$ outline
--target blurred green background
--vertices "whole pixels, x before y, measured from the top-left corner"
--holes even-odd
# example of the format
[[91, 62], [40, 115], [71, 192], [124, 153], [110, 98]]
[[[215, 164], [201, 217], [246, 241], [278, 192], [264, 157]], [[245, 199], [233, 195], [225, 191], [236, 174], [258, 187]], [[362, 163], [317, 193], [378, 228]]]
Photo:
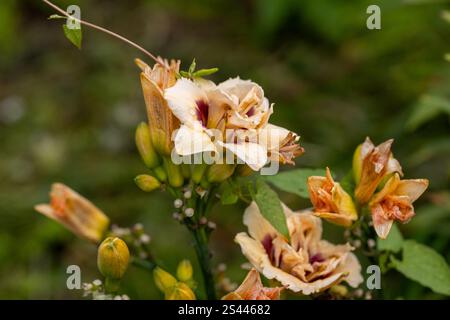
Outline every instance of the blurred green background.
[[[253, 0], [206, 0], [54, 1], [59, 5], [79, 4], [83, 18], [123, 34], [153, 52], [168, 58], [181, 58], [185, 70], [195, 56], [199, 68], [219, 67], [220, 71], [211, 78], [219, 82], [238, 75], [259, 82], [276, 108], [271, 121], [300, 133], [307, 153], [297, 160], [297, 167], [331, 167], [340, 178], [349, 170], [353, 149], [368, 135], [377, 143], [395, 137], [394, 152], [409, 178], [429, 178], [430, 189], [416, 206], [417, 217], [402, 229], [406, 237], [416, 239], [434, 248], [450, 260], [450, 205], [449, 186], [450, 164], [450, 62], [443, 57], [450, 52], [450, 18], [442, 13], [450, 7], [448, 1], [402, 0], [371, 1]], [[57, 224], [33, 211], [33, 205], [47, 201], [50, 184], [54, 181], [66, 183], [94, 202], [122, 227], [142, 222], [151, 236], [153, 252], [171, 272], [182, 258], [195, 259], [188, 232], [171, 218], [172, 198], [160, 192], [145, 194], [134, 185], [133, 178], [145, 170], [133, 143], [134, 129], [138, 122], [145, 119], [145, 109], [139, 79], [139, 71], [132, 61], [136, 57], [145, 58], [136, 50], [104, 34], [84, 29], [83, 49], [79, 51], [64, 38], [60, 21], [46, 21], [53, 11], [37, 0], [1, 0], [0, 9], [0, 299], [37, 299], [80, 298], [81, 292], [66, 289], [66, 266], [77, 263], [82, 269], [82, 280], [87, 282], [99, 277], [96, 267], [96, 248], [77, 238]], [[243, 204], [215, 208], [212, 218], [220, 228], [213, 234], [214, 262], [228, 264], [227, 274], [232, 281], [241, 282], [245, 273], [239, 266], [245, 261], [233, 239], [236, 232], [243, 230], [241, 219], [244, 208]], [[391, 271], [383, 281], [382, 298], [443, 298]], [[126, 277], [124, 291], [132, 298], [161, 298], [149, 274], [131, 267]], [[366, 29], [366, 7], [377, 3], [381, 8], [382, 30]], [[305, 208], [310, 203], [291, 195], [281, 194], [283, 200], [294, 209]], [[333, 241], [342, 241], [342, 230], [325, 223], [325, 237]]]

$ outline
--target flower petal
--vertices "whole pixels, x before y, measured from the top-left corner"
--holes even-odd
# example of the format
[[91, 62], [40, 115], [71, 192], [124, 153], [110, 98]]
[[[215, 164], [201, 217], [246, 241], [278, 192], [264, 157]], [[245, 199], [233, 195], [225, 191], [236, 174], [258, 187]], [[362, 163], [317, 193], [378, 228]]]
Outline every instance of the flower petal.
[[224, 143], [218, 140], [218, 144], [230, 151], [234, 154], [241, 160], [246, 163], [249, 167], [255, 171], [260, 170], [267, 162], [267, 150], [262, 146], [256, 143], [249, 142], [237, 143]]
[[197, 116], [199, 101], [208, 105], [208, 99], [205, 93], [193, 82], [185, 78], [182, 78], [177, 81], [175, 85], [165, 90], [164, 97], [167, 101], [169, 106], [175, 116], [184, 124], [193, 126], [197, 123], [201, 122]]
[[418, 199], [423, 193], [427, 188], [430, 182], [426, 179], [408, 179], [406, 180], [402, 180], [399, 182], [395, 192], [396, 195], [404, 195], [408, 196], [411, 202], [411, 203]]
[[216, 151], [216, 147], [212, 141], [210, 136], [203, 130], [203, 128], [197, 125], [193, 127], [185, 125], [181, 125], [179, 129], [176, 132], [175, 139], [174, 137], [175, 150], [180, 156], [190, 155], [202, 152], [212, 151]]

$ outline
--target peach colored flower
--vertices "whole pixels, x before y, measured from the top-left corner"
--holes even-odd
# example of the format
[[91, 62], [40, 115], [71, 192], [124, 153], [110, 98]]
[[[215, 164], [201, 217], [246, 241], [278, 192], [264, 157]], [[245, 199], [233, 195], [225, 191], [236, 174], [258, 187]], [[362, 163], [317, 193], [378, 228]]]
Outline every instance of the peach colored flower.
[[406, 224], [415, 214], [412, 203], [419, 198], [422, 193], [427, 189], [429, 183], [427, 179], [410, 179], [400, 180], [399, 174], [395, 173], [386, 183], [382, 189], [377, 193], [373, 197], [369, 204], [375, 229], [380, 238], [385, 239], [389, 232], [394, 221], [399, 221]]
[[[288, 163], [292, 163], [292, 159], [302, 153], [302, 149], [296, 144], [298, 140], [296, 135], [287, 130], [269, 130], [267, 124], [273, 109], [265, 97], [262, 88], [254, 82], [237, 78], [228, 80], [216, 86], [212, 81], [198, 80], [194, 81], [184, 78], [180, 78], [175, 85], [165, 90], [165, 97], [171, 110], [180, 121], [181, 125], [174, 138], [175, 149], [178, 154], [184, 156], [204, 152], [216, 152], [223, 155], [223, 150], [229, 151], [255, 171], [261, 169], [270, 159]], [[270, 138], [260, 138], [263, 133], [272, 137]], [[273, 153], [277, 156], [268, 157], [268, 153]]]
[[259, 273], [256, 269], [252, 268], [249, 272], [244, 280], [240, 286], [234, 291], [229, 293], [222, 298], [222, 300], [279, 300], [281, 291], [284, 289], [283, 287], [269, 288], [263, 286]]
[[391, 149], [393, 139], [388, 140], [377, 146], [374, 145], [371, 140], [367, 137], [364, 143], [357, 148], [354, 155], [353, 166], [355, 176], [355, 180], [357, 184], [355, 191], [355, 196], [358, 201], [363, 204], [367, 203], [384, 177], [392, 173], [397, 172], [401, 175], [403, 175], [401, 167], [398, 161], [393, 156]]
[[56, 183], [52, 185], [50, 196], [50, 204], [40, 204], [35, 206], [35, 210], [60, 223], [67, 228], [80, 237], [96, 243], [101, 241], [109, 225], [109, 219], [104, 213], [88, 200], [83, 197], [76, 192], [65, 185], [60, 183]]
[[311, 201], [314, 207], [314, 215], [339, 225], [346, 226], [350, 226], [358, 217], [358, 215], [351, 196], [341, 187], [339, 183], [335, 182], [332, 177], [329, 168], [326, 168], [326, 177], [318, 176], [312, 176], [308, 178], [308, 189]]
[[235, 240], [241, 247], [243, 253], [252, 265], [268, 279], [276, 279], [285, 287], [295, 292], [299, 292], [307, 295], [320, 292], [342, 281], [346, 281], [351, 287], [357, 287], [363, 280], [361, 273], [361, 267], [355, 255], [351, 252], [353, 248], [349, 245], [334, 245], [325, 240], [321, 240], [322, 232], [321, 219], [314, 216], [312, 212], [293, 212], [287, 207], [283, 205], [290, 236], [290, 241], [273, 228], [271, 224], [262, 216], [256, 204], [252, 203], [246, 210], [244, 216], [244, 223], [248, 228], [249, 235], [245, 233], [236, 234]]

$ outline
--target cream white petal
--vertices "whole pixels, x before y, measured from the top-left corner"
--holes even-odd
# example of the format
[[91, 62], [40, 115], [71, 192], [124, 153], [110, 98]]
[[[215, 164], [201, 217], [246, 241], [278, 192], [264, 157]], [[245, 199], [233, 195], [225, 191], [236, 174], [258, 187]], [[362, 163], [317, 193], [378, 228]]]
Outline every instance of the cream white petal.
[[182, 156], [194, 154], [202, 152], [212, 151], [216, 151], [216, 148], [209, 135], [198, 124], [194, 127], [189, 126], [185, 125], [181, 125], [179, 129], [175, 131], [175, 136], [174, 140], [175, 150], [178, 154]]
[[267, 124], [264, 128], [260, 130], [259, 136], [259, 140], [260, 144], [265, 145], [268, 150], [270, 150], [279, 149], [281, 142], [287, 137], [290, 132], [290, 131], [284, 128], [271, 124]]
[[235, 237], [235, 242], [239, 244], [241, 248], [241, 250], [244, 255], [249, 261], [258, 271], [262, 272], [264, 264], [270, 264], [268, 257], [264, 248], [261, 243], [250, 237], [244, 232], [240, 232]]
[[206, 94], [196, 84], [189, 80], [184, 78], [182, 78], [177, 81], [175, 85], [165, 90], [164, 97], [167, 100], [169, 107], [173, 113], [183, 124], [192, 125], [195, 123], [200, 123], [197, 117], [197, 103], [200, 101], [208, 102]]
[[220, 145], [234, 154], [241, 160], [246, 163], [249, 167], [255, 171], [259, 170], [266, 164], [268, 159], [267, 156], [267, 152], [266, 148], [256, 143], [249, 142], [239, 143], [225, 143], [218, 141], [219, 145]]

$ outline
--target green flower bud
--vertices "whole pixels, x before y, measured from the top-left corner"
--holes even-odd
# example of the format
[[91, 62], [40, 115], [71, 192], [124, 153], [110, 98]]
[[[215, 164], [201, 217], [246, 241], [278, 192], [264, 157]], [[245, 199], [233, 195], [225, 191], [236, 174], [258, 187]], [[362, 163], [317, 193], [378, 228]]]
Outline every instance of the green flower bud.
[[154, 190], [159, 188], [162, 184], [154, 177], [150, 175], [142, 174], [140, 175], [139, 175], [135, 178], [135, 182], [140, 189], [146, 192], [150, 192]]
[[189, 286], [182, 282], [179, 282], [169, 290], [166, 292], [165, 297], [166, 300], [195, 300], [196, 298], [194, 293]]
[[193, 274], [193, 270], [192, 265], [190, 261], [185, 259], [180, 262], [177, 268], [177, 277], [180, 281], [187, 282], [192, 279]]
[[125, 242], [119, 238], [115, 237], [108, 237], [101, 243], [98, 249], [97, 264], [99, 270], [104, 277], [112, 279], [121, 279], [126, 271], [128, 266], [129, 260], [129, 251], [127, 246]]
[[159, 267], [156, 267], [153, 271], [153, 275], [156, 286], [164, 293], [166, 293], [170, 290], [176, 285], [178, 281], [177, 282], [176, 278], [166, 271]]
[[192, 174], [192, 179], [194, 183], [199, 184], [201, 181], [206, 169], [207, 169], [208, 165], [204, 163], [200, 164], [194, 164]]
[[153, 146], [151, 141], [150, 132], [149, 128], [147, 124], [142, 122], [136, 127], [135, 139], [136, 145], [141, 156], [146, 166], [151, 169], [159, 165], [159, 158]]
[[235, 165], [225, 164], [215, 164], [211, 166], [210, 166], [206, 174], [207, 180], [209, 182], [214, 183], [221, 182], [225, 180], [230, 177], [233, 173], [235, 168]]
[[185, 179], [189, 179], [191, 176], [191, 169], [189, 164], [181, 164], [181, 169], [182, 175], [184, 178]]
[[248, 166], [249, 165], [244, 164], [240, 164], [236, 166], [235, 174], [237, 174], [239, 176], [245, 177], [249, 176], [255, 172], [255, 171]]
[[163, 165], [167, 175], [170, 186], [177, 188], [182, 186], [184, 182], [184, 179], [181, 172], [181, 167], [180, 165], [176, 165], [172, 162], [170, 158], [164, 158], [163, 161]]
[[161, 182], [166, 182], [167, 180], [167, 174], [163, 166], [161, 165], [162, 166], [155, 167], [152, 171], [154, 176]]
[[361, 177], [362, 167], [362, 161], [361, 152], [362, 144], [360, 144], [355, 150], [353, 156], [353, 170], [354, 180], [356, 184], [356, 186], [359, 182]]

